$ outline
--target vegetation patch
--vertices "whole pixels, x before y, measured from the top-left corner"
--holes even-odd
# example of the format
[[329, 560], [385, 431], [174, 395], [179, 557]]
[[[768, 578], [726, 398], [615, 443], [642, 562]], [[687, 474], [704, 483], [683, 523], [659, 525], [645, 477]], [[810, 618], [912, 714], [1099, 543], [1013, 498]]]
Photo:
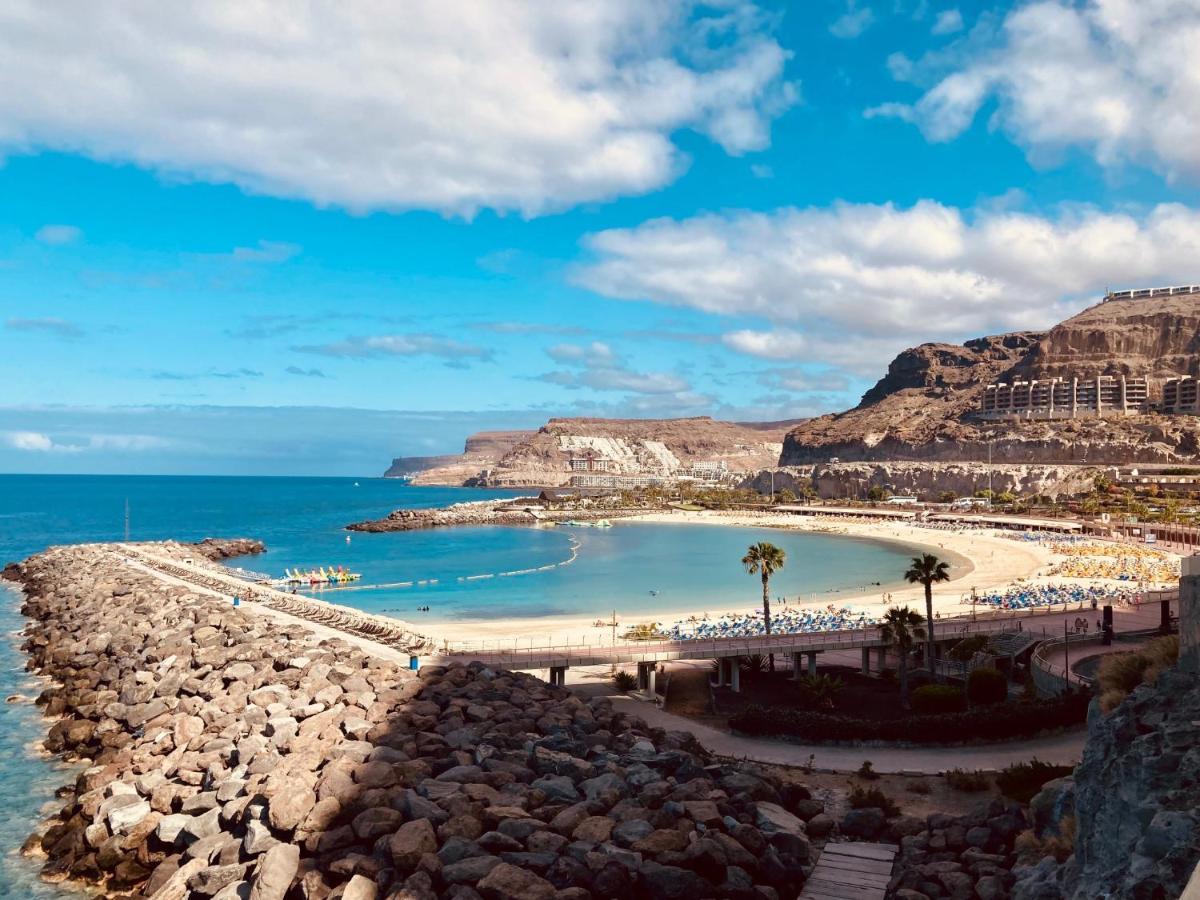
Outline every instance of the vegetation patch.
[[1008, 696], [1008, 682], [1006, 676], [996, 668], [987, 667], [973, 670], [968, 674], [966, 694], [971, 706], [985, 706], [1004, 702]]
[[956, 768], [943, 773], [947, 783], [952, 789], [969, 793], [985, 791], [991, 786], [991, 780], [988, 775], [978, 770], [972, 771]]
[[1073, 767], [1068, 765], [1057, 765], [1043, 762], [1035, 758], [1028, 762], [1009, 765], [996, 776], [996, 785], [1004, 795], [1023, 804], [1028, 804], [1047, 782], [1071, 774]]
[[1178, 636], [1173, 635], [1160, 638], [1133, 652], [1107, 655], [1101, 661], [1097, 677], [1102, 711], [1109, 712], [1122, 702], [1129, 693], [1141, 684], [1153, 682], [1164, 669], [1173, 667], [1178, 662], [1179, 644]]
[[848, 797], [848, 803], [852, 809], [878, 808], [883, 811], [885, 817], [890, 818], [900, 815], [900, 810], [896, 803], [879, 789], [874, 787], [866, 788], [855, 786], [851, 791]]
[[622, 670], [615, 673], [613, 677], [613, 684], [616, 690], [623, 693], [628, 692], [635, 689], [638, 684], [637, 678], [633, 673]]
[[930, 684], [918, 688], [912, 692], [912, 708], [917, 715], [930, 715], [962, 712], [967, 709], [967, 700], [965, 692], [960, 688], [950, 685]]

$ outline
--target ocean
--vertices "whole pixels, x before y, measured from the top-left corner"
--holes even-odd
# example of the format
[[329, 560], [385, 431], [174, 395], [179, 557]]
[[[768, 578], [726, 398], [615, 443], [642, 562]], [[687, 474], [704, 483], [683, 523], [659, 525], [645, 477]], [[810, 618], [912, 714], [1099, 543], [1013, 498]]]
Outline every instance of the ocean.
[[[721, 611], [753, 608], [761, 599], [759, 580], [744, 573], [739, 561], [749, 543], [769, 539], [787, 551], [788, 565], [772, 582], [772, 594], [824, 605], [847, 595], [895, 586], [910, 554], [902, 545], [823, 535], [713, 526], [618, 523], [612, 528], [469, 528], [384, 534], [346, 534], [346, 523], [383, 516], [395, 508], [429, 507], [529, 492], [412, 486], [396, 480], [342, 478], [106, 476], [0, 476], [0, 566], [55, 544], [120, 540], [125, 537], [127, 504], [130, 540], [254, 537], [267, 543], [267, 553], [233, 562], [276, 577], [285, 569], [340, 566], [362, 574], [361, 585], [409, 585], [375, 589], [325, 591], [334, 602], [438, 625], [438, 634], [452, 637], [455, 621], [576, 614], [604, 618], [615, 610], [622, 622], [671, 621], [655, 615], [668, 610]], [[6, 703], [0, 716], [0, 791], [9, 811], [0, 824], [0, 897], [66, 897], [74, 894], [36, 881], [36, 868], [15, 854], [57, 786], [74, 777], [73, 772], [31, 750], [44, 736], [45, 724], [30, 703]], [[0, 591], [0, 696], [33, 695], [42, 689], [25, 671], [19, 647], [19, 594]]]

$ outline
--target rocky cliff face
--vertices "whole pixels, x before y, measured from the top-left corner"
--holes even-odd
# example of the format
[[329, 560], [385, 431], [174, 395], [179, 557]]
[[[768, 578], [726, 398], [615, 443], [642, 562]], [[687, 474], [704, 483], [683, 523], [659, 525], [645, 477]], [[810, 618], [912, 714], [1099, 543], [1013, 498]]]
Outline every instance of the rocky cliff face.
[[1077, 826], [1073, 856], [1061, 867], [1049, 856], [1037, 865], [1018, 871], [1012, 895], [1017, 900], [1092, 900], [1099, 897], [1164, 898], [1181, 897], [1200, 856], [1200, 714], [1200, 675], [1172, 670], [1161, 675], [1156, 684], [1139, 687], [1114, 711], [1105, 717], [1093, 710], [1083, 757], [1072, 778], [1055, 784], [1034, 800], [1035, 806], [1058, 807], [1059, 815], [1073, 815]]
[[892, 362], [887, 373], [852, 410], [809, 420], [788, 433], [780, 461], [783, 466], [826, 462], [833, 458], [861, 461], [908, 460], [946, 461], [985, 460], [1014, 463], [1081, 464], [1194, 461], [1200, 451], [1200, 421], [1195, 417], [1142, 416], [1013, 423], [985, 422], [974, 415], [986, 384], [1016, 378], [1109, 374], [1141, 375], [1152, 379], [1152, 397], [1160, 391], [1163, 378], [1200, 371], [1200, 299], [1190, 296], [1107, 302], [1093, 307], [1043, 333], [1023, 332], [977, 339], [963, 345], [927, 344], [905, 351]]
[[795, 422], [767, 423], [752, 425], [719, 421], [706, 417], [665, 420], [627, 420], [579, 418], [555, 418], [529, 438], [518, 443], [479, 479], [479, 483], [491, 486], [554, 486], [566, 484], [570, 478], [569, 459], [590, 450], [609, 463], [607, 473], [667, 475], [700, 462], [724, 462], [731, 472], [749, 472], [777, 463], [784, 435]]

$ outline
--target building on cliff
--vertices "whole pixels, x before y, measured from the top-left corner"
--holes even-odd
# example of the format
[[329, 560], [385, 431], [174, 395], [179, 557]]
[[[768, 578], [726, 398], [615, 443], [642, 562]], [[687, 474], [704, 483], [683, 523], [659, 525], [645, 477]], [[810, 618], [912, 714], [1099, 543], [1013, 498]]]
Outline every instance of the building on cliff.
[[1163, 387], [1162, 412], [1172, 414], [1200, 414], [1200, 382], [1191, 375], [1167, 380]]
[[1200, 285], [1185, 285], [1180, 286], [1126, 290], [1117, 292], [1108, 291], [1105, 295], [1102, 302], [1107, 302], [1115, 300], [1128, 300], [1200, 293]]
[[1079, 377], [993, 383], [985, 387], [978, 409], [980, 416], [987, 419], [1025, 418], [1032, 419], [1078, 418], [1082, 416], [1129, 415], [1145, 412], [1149, 407], [1149, 385], [1146, 378], [1102, 375], [1088, 378]]

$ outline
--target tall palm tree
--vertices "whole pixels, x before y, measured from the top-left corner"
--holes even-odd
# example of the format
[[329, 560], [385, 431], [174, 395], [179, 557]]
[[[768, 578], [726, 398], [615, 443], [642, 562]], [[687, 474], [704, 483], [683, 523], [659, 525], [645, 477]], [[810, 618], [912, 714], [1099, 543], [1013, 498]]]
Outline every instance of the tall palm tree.
[[[771, 634], [771, 624], [769, 582], [772, 575], [784, 567], [786, 559], [785, 551], [768, 542], [760, 542], [750, 546], [742, 562], [749, 574], [759, 574], [761, 578], [763, 594], [764, 625], [767, 634]], [[769, 655], [769, 670], [774, 672], [774, 655]]]
[[898, 669], [901, 704], [904, 709], [909, 709], [908, 684], [908, 661], [910, 653], [916, 642], [925, 638], [927, 632], [921, 627], [924, 620], [919, 613], [906, 606], [889, 608], [882, 621], [881, 626], [881, 635], [884, 641], [897, 647], [899, 654]]
[[932, 673], [934, 672], [933, 637], [933, 613], [932, 584], [950, 580], [949, 565], [931, 554], [926, 553], [921, 556], [912, 558], [912, 564], [903, 577], [910, 583], [923, 585], [926, 605], [926, 619], [930, 627], [925, 631], [926, 647], [926, 664]]

